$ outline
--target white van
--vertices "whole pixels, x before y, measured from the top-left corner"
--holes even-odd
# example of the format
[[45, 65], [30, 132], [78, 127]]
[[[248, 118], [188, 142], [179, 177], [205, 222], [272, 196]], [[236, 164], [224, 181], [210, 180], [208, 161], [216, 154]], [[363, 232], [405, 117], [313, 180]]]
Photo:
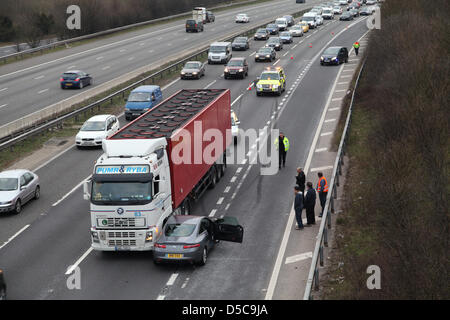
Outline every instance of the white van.
[[288, 22], [286, 18], [278, 18], [275, 20], [275, 24], [278, 26], [279, 30], [279, 31], [283, 31], [287, 29], [288, 25]]
[[301, 22], [305, 22], [308, 23], [310, 29], [313, 29], [317, 27], [318, 26], [316, 20], [316, 14], [314, 13], [306, 13], [302, 16], [301, 21]]
[[193, 10], [193, 19], [197, 21], [197, 22], [201, 21], [204, 25], [207, 21], [207, 13], [206, 8], [202, 7], [195, 7]]
[[226, 64], [232, 57], [232, 47], [231, 42], [215, 42], [210, 45], [208, 56], [208, 64], [217, 63], [222, 64]]

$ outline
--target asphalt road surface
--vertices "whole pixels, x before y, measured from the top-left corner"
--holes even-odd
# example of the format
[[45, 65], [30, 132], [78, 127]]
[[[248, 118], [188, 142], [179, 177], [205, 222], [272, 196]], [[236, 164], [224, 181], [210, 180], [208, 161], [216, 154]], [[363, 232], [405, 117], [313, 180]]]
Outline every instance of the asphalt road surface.
[[[244, 80], [223, 80], [223, 65], [208, 65], [205, 77], [200, 80], [177, 80], [163, 90], [164, 97], [184, 88], [230, 88], [234, 108], [237, 113], [243, 129], [271, 127], [283, 130], [292, 144], [287, 156], [287, 166], [275, 175], [261, 176], [259, 166], [239, 163], [229, 165], [225, 175], [214, 189], [206, 192], [192, 210], [197, 215], [236, 216], [245, 230], [243, 244], [222, 242], [210, 255], [206, 267], [196, 267], [189, 265], [153, 265], [151, 252], [118, 252], [104, 253], [90, 250], [90, 226], [89, 203], [83, 200], [80, 182], [91, 174], [94, 162], [102, 152], [98, 149], [78, 150], [72, 147], [36, 172], [41, 178], [41, 198], [25, 206], [23, 212], [17, 216], [7, 214], [0, 216], [0, 244], [6, 241], [19, 231], [23, 230], [13, 240], [0, 247], [0, 267], [4, 270], [8, 286], [8, 299], [264, 299], [293, 199], [292, 192], [296, 167], [305, 163], [317, 124], [336, 76], [338, 67], [320, 67], [319, 55], [327, 46], [344, 45], [348, 48], [367, 31], [363, 17], [351, 22], [331, 21], [284, 46], [274, 63], [254, 63], [254, 52], [265, 43], [251, 40], [251, 49], [245, 52], [233, 52], [233, 56], [247, 56], [249, 63], [249, 77]], [[280, 97], [256, 97], [254, 90], [246, 91], [247, 86], [268, 66], [273, 64], [284, 67], [287, 75], [287, 91]], [[68, 276], [66, 270], [77, 261], [81, 271], [81, 290], [68, 290], [66, 283]], [[293, 83], [299, 74], [303, 74], [299, 82]], [[214, 26], [220, 27], [219, 18]], [[138, 47], [140, 42], [135, 42], [134, 47]], [[122, 116], [121, 125], [126, 123]]]

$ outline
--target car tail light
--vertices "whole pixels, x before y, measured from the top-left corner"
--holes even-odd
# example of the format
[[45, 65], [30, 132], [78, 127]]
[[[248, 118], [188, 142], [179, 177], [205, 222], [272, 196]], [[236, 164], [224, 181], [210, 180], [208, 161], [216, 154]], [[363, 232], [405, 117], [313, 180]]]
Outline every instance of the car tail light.
[[153, 245], [158, 248], [166, 248], [166, 245], [158, 244]]
[[200, 244], [196, 244], [192, 245], [184, 245], [183, 247], [184, 249], [188, 249], [198, 247], [200, 247]]
[[195, 24], [195, 27], [197, 27], [197, 24]]
[[64, 80], [64, 78], [60, 78], [60, 82], [63, 82]]
[[80, 81], [80, 78], [76, 78], [75, 81]]

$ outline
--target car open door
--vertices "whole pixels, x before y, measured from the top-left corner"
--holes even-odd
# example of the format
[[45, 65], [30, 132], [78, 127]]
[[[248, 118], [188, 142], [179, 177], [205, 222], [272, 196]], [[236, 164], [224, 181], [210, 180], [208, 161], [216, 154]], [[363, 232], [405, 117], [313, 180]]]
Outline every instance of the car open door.
[[243, 235], [244, 231], [242, 225], [241, 227], [235, 217], [225, 217], [214, 220], [215, 230], [215, 239], [220, 240], [233, 242], [242, 243], [243, 239]]

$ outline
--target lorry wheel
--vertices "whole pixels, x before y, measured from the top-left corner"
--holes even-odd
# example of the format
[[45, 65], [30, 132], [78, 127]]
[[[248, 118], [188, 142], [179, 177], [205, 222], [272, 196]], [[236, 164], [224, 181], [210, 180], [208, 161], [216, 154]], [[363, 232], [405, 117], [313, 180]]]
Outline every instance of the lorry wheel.
[[181, 215], [190, 215], [191, 213], [191, 206], [190, 201], [189, 199], [185, 199], [181, 207]]
[[215, 187], [217, 183], [217, 170], [218, 169], [214, 168], [213, 171], [210, 176], [211, 181], [210, 182], [209, 188], [211, 189], [215, 188]]

